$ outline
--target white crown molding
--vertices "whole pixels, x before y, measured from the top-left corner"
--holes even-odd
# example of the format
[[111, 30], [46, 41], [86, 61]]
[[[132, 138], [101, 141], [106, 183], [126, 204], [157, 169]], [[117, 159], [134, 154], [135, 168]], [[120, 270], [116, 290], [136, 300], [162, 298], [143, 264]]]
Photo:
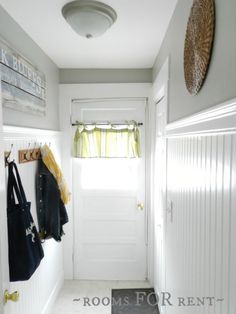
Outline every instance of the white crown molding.
[[166, 137], [184, 136], [199, 135], [216, 134], [223, 133], [236, 133], [236, 98], [233, 99], [218, 105], [202, 111], [196, 114], [190, 116], [186, 118], [181, 119], [167, 125], [166, 128]]
[[30, 138], [35, 137], [44, 138], [48, 137], [49, 138], [60, 138], [61, 134], [61, 132], [60, 131], [48, 130], [44, 129], [28, 128], [17, 127], [13, 126], [9, 126], [5, 125], [4, 127], [3, 125], [3, 135], [4, 139], [15, 138]]

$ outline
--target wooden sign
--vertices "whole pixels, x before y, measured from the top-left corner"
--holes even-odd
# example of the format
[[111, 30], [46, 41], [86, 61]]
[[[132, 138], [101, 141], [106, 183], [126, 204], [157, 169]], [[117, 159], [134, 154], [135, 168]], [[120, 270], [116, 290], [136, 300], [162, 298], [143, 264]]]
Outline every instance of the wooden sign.
[[17, 52], [10, 48], [7, 44], [0, 42], [0, 72], [2, 84], [2, 88], [3, 106], [8, 108], [33, 114], [44, 116], [46, 113], [46, 82], [45, 75], [37, 70], [33, 65]]

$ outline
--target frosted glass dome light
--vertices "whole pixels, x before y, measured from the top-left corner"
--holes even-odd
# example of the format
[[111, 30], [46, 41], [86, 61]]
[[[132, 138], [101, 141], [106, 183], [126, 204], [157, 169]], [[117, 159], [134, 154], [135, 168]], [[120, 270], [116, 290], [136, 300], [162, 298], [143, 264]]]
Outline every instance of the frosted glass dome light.
[[103, 3], [97, 1], [83, 0], [78, 0], [66, 4], [62, 9], [62, 13], [64, 17], [71, 27], [80, 35], [87, 38], [91, 38], [100, 36], [106, 32], [113, 24], [117, 20], [117, 15], [115, 11], [109, 6]]

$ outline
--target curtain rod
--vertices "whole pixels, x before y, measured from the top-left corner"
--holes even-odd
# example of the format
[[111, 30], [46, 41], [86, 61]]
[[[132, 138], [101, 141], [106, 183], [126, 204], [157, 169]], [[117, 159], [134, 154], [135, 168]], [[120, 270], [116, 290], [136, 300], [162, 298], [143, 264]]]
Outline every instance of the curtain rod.
[[[103, 126], [104, 125], [111, 125], [109, 124], [116, 126], [124, 126], [129, 124], [127, 123], [87, 123], [80, 122], [76, 123], [72, 123], [71, 125], [73, 126], [82, 125], [80, 124], [89, 125], [94, 125], [94, 124]], [[136, 124], [139, 126], [141, 126], [144, 124], [140, 122]]]

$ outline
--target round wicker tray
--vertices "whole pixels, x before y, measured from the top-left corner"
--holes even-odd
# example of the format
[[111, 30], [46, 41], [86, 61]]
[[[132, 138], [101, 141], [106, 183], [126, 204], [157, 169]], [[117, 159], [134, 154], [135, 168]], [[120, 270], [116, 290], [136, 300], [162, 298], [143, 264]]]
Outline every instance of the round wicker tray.
[[214, 0], [194, 0], [188, 22], [185, 40], [184, 57], [184, 72], [186, 85], [188, 90], [190, 94], [195, 95], [198, 93], [202, 86], [206, 77], [210, 61], [213, 43], [214, 36], [215, 22], [215, 9]]

